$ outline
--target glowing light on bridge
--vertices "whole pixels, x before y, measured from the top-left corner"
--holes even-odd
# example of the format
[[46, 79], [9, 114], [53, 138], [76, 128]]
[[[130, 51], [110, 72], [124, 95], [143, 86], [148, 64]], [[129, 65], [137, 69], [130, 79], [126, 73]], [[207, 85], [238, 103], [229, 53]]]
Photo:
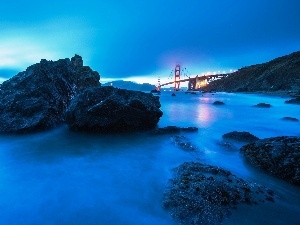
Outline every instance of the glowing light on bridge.
[[189, 90], [193, 90], [200, 89], [206, 86], [211, 82], [215, 80], [221, 79], [226, 77], [226, 71], [223, 71], [223, 74], [220, 73], [220, 71], [215, 71], [211, 72], [211, 71], [206, 72], [202, 72], [202, 76], [195, 75], [191, 76], [193, 77], [187, 76], [185, 78], [183, 73], [183, 78], [181, 78], [181, 70], [180, 65], [176, 65], [174, 72], [174, 76], [172, 71], [171, 75], [173, 75], [173, 81], [163, 82], [161, 83], [160, 79], [159, 78], [158, 83], [157, 90], [161, 90], [159, 89], [163, 86], [174, 84], [174, 91], [179, 91], [180, 85], [180, 83], [184, 82], [188, 82], [188, 88]]

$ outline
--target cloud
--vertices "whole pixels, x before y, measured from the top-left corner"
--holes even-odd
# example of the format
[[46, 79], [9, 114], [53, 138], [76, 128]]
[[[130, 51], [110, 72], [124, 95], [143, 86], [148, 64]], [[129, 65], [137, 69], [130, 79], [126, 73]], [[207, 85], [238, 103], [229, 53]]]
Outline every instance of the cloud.
[[56, 53], [49, 48], [42, 44], [23, 36], [24, 37], [8, 37], [0, 41], [0, 68], [4, 68], [23, 69], [27, 66], [34, 63], [39, 62], [41, 58], [45, 58], [50, 59], [56, 58]]
[[89, 35], [83, 34], [87, 31], [83, 27], [83, 23], [71, 18], [48, 21], [41, 24], [30, 25], [23, 27], [19, 27], [7, 28], [1, 31], [0, 44], [0, 68], [5, 69], [24, 70], [29, 66], [40, 61], [41, 59], [56, 60], [60, 58], [70, 58], [76, 53], [84, 56], [88, 59], [89, 52], [87, 46], [82, 46], [82, 43], [86, 43], [85, 37]]

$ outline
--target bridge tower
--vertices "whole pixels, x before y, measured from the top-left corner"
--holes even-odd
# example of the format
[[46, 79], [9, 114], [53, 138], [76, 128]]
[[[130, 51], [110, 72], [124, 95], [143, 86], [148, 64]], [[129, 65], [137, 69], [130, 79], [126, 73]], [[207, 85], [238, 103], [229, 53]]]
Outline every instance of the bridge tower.
[[161, 91], [161, 89], [160, 78], [158, 78], [158, 84], [156, 88], [157, 91]]
[[180, 86], [180, 66], [178, 63], [175, 67], [174, 83], [174, 91], [178, 91]]

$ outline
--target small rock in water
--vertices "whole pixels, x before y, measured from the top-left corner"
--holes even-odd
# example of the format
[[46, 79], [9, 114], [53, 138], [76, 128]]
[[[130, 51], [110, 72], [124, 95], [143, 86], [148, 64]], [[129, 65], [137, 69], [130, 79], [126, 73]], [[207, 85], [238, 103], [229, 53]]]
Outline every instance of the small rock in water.
[[294, 122], [298, 122], [300, 121], [296, 118], [290, 117], [283, 117], [282, 120], [285, 120]]
[[234, 132], [230, 132], [223, 135], [222, 138], [236, 140], [236, 141], [247, 142], [253, 142], [259, 140], [259, 138], [248, 132], [244, 132], [232, 131]]
[[264, 103], [258, 103], [257, 105], [253, 105], [253, 107], [262, 108], [269, 108], [272, 106], [270, 104]]
[[225, 103], [221, 101], [216, 101], [212, 104], [217, 105], [225, 105]]

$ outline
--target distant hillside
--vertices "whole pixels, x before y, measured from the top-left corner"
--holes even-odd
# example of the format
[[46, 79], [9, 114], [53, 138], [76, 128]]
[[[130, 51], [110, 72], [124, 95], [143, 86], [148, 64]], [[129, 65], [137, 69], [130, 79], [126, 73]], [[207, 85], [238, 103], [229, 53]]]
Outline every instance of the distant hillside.
[[262, 91], [300, 91], [300, 51], [297, 51], [288, 55], [277, 58], [266, 63], [254, 65], [242, 68], [235, 72], [231, 74], [227, 77], [221, 80], [217, 80], [210, 83], [207, 88], [208, 90], [225, 91], [239, 91], [243, 92]]
[[105, 83], [100, 85], [105, 86], [111, 86], [123, 89], [139, 91], [150, 91], [155, 89], [155, 85], [152, 85], [148, 83], [139, 84], [134, 82], [128, 81], [127, 81], [120, 80], [111, 82]]

